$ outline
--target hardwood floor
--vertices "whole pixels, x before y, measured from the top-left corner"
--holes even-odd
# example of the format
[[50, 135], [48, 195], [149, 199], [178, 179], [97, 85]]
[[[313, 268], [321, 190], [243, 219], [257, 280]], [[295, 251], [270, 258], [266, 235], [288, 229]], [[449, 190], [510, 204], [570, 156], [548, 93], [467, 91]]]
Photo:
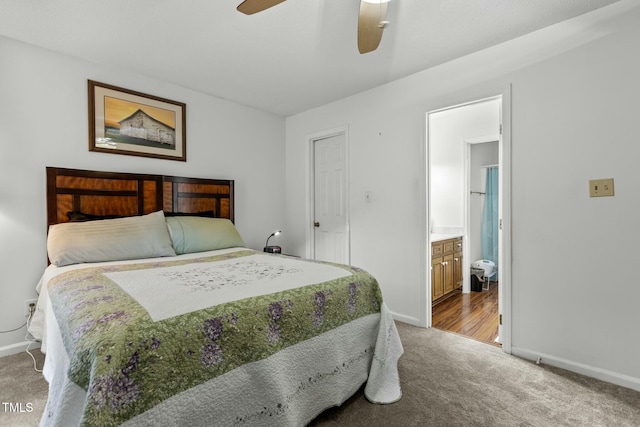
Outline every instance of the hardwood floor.
[[471, 292], [467, 294], [460, 293], [449, 298], [433, 307], [432, 312], [432, 326], [438, 329], [455, 333], [480, 341], [496, 346], [502, 346], [495, 341], [498, 336], [498, 282], [491, 282], [489, 289], [481, 292]]

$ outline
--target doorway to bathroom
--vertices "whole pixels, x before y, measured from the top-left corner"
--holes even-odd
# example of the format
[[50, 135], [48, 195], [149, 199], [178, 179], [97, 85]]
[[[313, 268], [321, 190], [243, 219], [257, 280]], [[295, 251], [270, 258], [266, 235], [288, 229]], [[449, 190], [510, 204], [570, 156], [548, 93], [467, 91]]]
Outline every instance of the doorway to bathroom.
[[[499, 191], [498, 185], [499, 171], [499, 135], [487, 135], [482, 137], [464, 138], [465, 160], [465, 187], [470, 189], [466, 193], [463, 205], [465, 225], [463, 233], [468, 250], [468, 261], [462, 268], [469, 264], [470, 291], [456, 293], [441, 301], [436, 301], [432, 313], [432, 327], [451, 332], [493, 345], [500, 346], [499, 327], [498, 251], [499, 247], [498, 235], [499, 221], [498, 213]], [[432, 246], [438, 242], [432, 240]]]
[[[427, 118], [428, 164], [428, 249], [430, 265], [427, 284], [431, 317], [431, 326], [495, 345], [502, 345], [504, 351], [510, 352], [508, 329], [504, 328], [510, 309], [509, 267], [504, 257], [509, 238], [505, 225], [509, 224], [508, 204], [504, 201], [509, 200], [509, 159], [510, 145], [509, 134], [505, 135], [509, 115], [505, 108], [505, 96], [510, 95], [507, 89], [502, 94], [429, 112]], [[440, 292], [441, 287], [449, 292]]]

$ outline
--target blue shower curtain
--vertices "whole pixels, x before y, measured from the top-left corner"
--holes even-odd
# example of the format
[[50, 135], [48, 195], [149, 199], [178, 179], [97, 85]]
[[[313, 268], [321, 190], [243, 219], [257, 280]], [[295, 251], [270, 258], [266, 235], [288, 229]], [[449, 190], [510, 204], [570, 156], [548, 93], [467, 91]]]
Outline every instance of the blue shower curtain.
[[498, 264], [498, 247], [499, 235], [498, 202], [499, 198], [498, 191], [498, 182], [499, 172], [498, 167], [489, 167], [486, 172], [486, 193], [483, 213], [483, 217], [481, 235], [481, 239], [483, 259], [493, 261], [496, 267], [496, 274], [490, 279], [497, 282], [498, 276], [497, 272]]

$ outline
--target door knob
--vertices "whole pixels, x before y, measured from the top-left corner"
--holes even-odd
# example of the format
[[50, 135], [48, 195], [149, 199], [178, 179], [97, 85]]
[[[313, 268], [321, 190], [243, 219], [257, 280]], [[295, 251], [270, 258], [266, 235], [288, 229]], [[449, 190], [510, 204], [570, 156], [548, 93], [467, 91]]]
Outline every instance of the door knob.
[[320, 228], [320, 223], [316, 221], [315, 223], [314, 221], [314, 227], [318, 228], [319, 226]]

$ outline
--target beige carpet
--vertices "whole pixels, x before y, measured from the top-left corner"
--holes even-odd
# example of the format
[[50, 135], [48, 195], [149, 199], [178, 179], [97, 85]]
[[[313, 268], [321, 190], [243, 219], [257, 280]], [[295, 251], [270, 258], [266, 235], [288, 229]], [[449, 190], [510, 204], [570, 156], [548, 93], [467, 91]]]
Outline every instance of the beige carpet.
[[[404, 397], [399, 402], [389, 405], [374, 405], [367, 402], [361, 390], [341, 407], [327, 410], [310, 424], [314, 426], [560, 426], [640, 426], [640, 392], [631, 390], [544, 365], [539, 365], [505, 354], [498, 348], [434, 329], [427, 330], [400, 323], [398, 327], [405, 349], [399, 365]], [[27, 413], [8, 413], [0, 406], [0, 426], [36, 426], [44, 407], [47, 386], [41, 375], [33, 370], [33, 362], [29, 356], [23, 353], [0, 359], [0, 402], [31, 403], [34, 411]]]
[[387, 406], [370, 405], [360, 392], [339, 408], [329, 409], [319, 416], [312, 425], [317, 426], [578, 426], [640, 426], [640, 392], [631, 390], [559, 369], [526, 361], [506, 354], [499, 348], [435, 329], [423, 329], [397, 323], [406, 350], [400, 361], [400, 372], [404, 398], [395, 404]]
[[[10, 356], [0, 358], [0, 406], [0, 426], [20, 427], [25, 426], [37, 426], [45, 406], [48, 392], [48, 385], [40, 373], [34, 371], [34, 362], [26, 352]], [[36, 359], [36, 367], [41, 370], [44, 362], [44, 355], [37, 349], [30, 351]]]

